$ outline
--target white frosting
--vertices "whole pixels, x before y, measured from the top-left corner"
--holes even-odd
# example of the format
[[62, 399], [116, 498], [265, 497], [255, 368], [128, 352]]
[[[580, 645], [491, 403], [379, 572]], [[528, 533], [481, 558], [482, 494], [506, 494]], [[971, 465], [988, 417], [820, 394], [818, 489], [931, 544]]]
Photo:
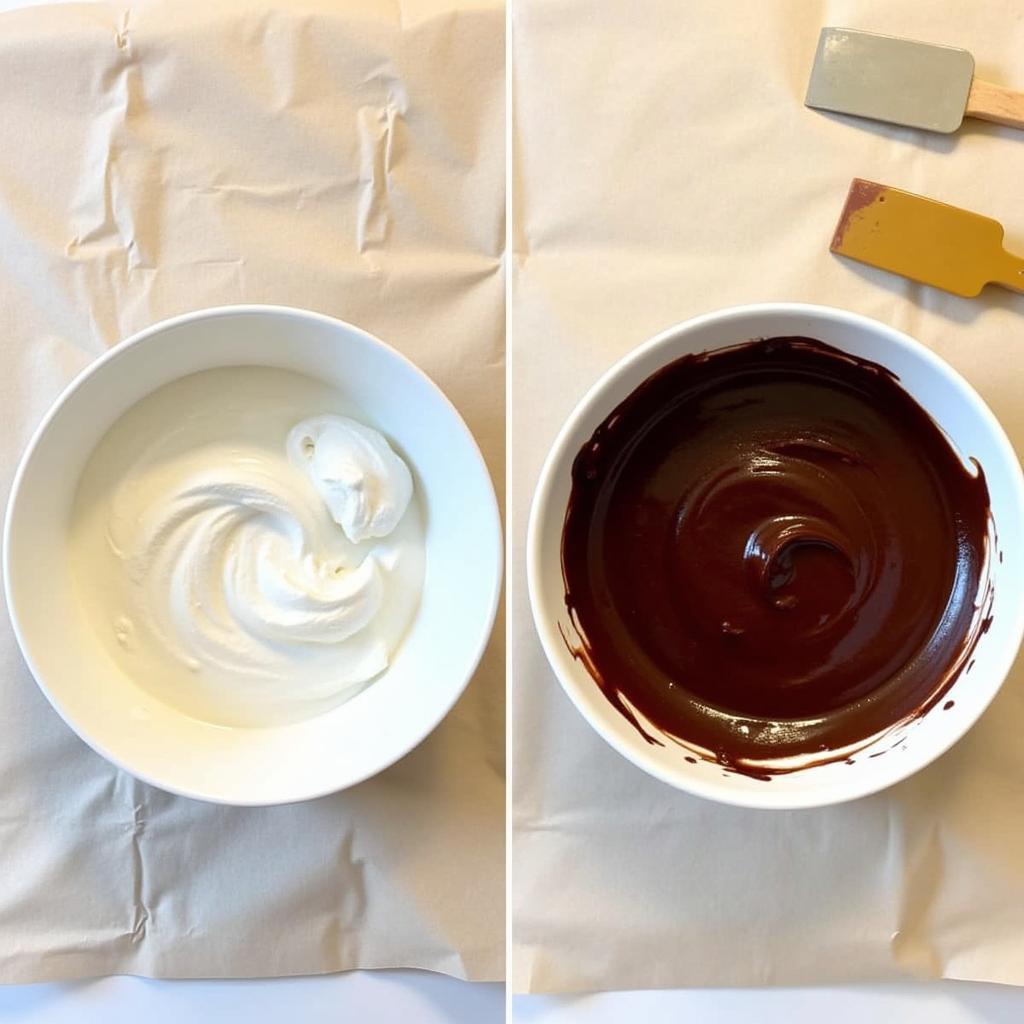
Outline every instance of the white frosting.
[[187, 714], [227, 724], [271, 725], [303, 717], [351, 697], [387, 665], [414, 613], [423, 579], [423, 530], [408, 468], [377, 431], [341, 415], [305, 416], [311, 408], [338, 408], [341, 398], [317, 382], [284, 371], [237, 368], [207, 371], [174, 383], [146, 398], [119, 420], [99, 445], [79, 484], [72, 527], [72, 564], [86, 610], [114, 658], [132, 678]]
[[303, 421], [292, 430], [288, 440], [288, 455], [292, 463], [304, 469], [330, 510], [332, 516], [354, 544], [372, 538], [384, 537], [392, 532], [404, 514], [412, 495], [412, 479], [408, 468], [379, 432], [351, 419], [335, 415], [324, 415]]

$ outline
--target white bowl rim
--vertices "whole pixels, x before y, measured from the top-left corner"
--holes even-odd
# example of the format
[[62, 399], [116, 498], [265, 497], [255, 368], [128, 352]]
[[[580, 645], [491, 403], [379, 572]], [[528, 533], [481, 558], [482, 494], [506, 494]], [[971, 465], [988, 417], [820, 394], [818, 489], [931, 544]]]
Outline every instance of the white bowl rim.
[[[727, 306], [674, 324], [634, 348], [607, 369], [580, 399], [556, 435], [538, 476], [527, 526], [527, 585], [532, 615], [548, 664], [569, 698], [586, 721], [616, 751], [643, 771], [676, 789], [723, 804], [754, 809], [790, 810], [842, 804], [881, 791], [901, 782], [940, 757], [971, 729], [1002, 687], [1024, 639], [1024, 590], [1018, 595], [1014, 612], [1016, 620], [1010, 635], [1017, 641], [1001, 650], [990, 678], [999, 680], [973, 714], [962, 716], [960, 730], [943, 743], [919, 747], [906, 758], [878, 768], [878, 773], [845, 786], [835, 786], [835, 796], [812, 790], [802, 793], [777, 790], [730, 790], [722, 784], [679, 775], [660, 764], [638, 740], [626, 742], [599, 717], [590, 714], [576, 681], [563, 675], [558, 666], [563, 653], [556, 645], [554, 625], [542, 620], [541, 580], [543, 572], [540, 551], [545, 519], [550, 513], [551, 493], [557, 468], [565, 457], [570, 438], [621, 375], [658, 349], [709, 324], [748, 319], [803, 316], [881, 334], [958, 385], [1011, 468], [1011, 484], [1018, 506], [1024, 509], [1024, 471], [1001, 424], [971, 384], [949, 364], [921, 342], [881, 321], [837, 307], [799, 302], [768, 302]], [[560, 523], [565, 509], [558, 509]]]
[[[371, 333], [347, 321], [320, 312], [286, 305], [247, 303], [202, 308], [157, 321], [116, 344], [86, 366], [59, 394], [33, 432], [18, 462], [6, 505], [2, 543], [3, 583], [8, 615], [22, 657], [41, 692], [66, 725], [97, 754], [138, 780], [174, 795], [226, 806], [281, 806], [320, 798], [357, 786], [387, 769], [416, 749], [439, 725], [462, 696], [476, 672], [492, 636], [502, 592], [504, 565], [504, 544], [499, 505], [491, 476], [477, 442], [464, 419], [440, 386], [408, 357]], [[26, 470], [43, 435], [71, 396], [91, 378], [128, 351], [160, 333], [194, 322], [245, 315], [293, 317], [315, 321], [327, 326], [340, 327], [387, 351], [440, 396], [461, 430], [480, 469], [490, 500], [478, 514], [487, 515], [493, 524], [495, 575], [484, 628], [474, 645], [463, 681], [453, 689], [451, 698], [438, 706], [438, 714], [427, 722], [411, 746], [381, 764], [339, 785], [328, 783], [271, 802], [258, 798], [228, 798], [213, 792], [199, 792], [175, 786], [125, 764], [107, 745], [82, 729], [65, 712], [58, 697], [51, 691], [31, 654], [18, 619], [9, 569], [12, 515]]]

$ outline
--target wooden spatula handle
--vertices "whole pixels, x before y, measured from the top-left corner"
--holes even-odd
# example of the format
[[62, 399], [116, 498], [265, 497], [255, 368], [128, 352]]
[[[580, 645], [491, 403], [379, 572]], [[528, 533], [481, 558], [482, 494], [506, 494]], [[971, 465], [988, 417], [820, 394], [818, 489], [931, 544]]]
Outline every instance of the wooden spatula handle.
[[1024, 92], [1020, 92], [975, 78], [972, 82], [964, 115], [1019, 129], [1024, 129]]
[[1024, 293], [1024, 259], [1003, 250], [993, 280], [1015, 291]]

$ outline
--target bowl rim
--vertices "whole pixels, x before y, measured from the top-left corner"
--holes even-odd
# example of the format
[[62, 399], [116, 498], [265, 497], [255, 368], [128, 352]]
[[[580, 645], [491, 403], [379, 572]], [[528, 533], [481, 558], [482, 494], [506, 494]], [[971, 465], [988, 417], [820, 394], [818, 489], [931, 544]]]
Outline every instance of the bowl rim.
[[708, 312], [671, 325], [629, 351], [605, 370], [580, 398], [552, 441], [537, 479], [528, 520], [526, 546], [527, 587], [534, 624], [550, 669], [579, 713], [612, 748], [647, 774], [679, 790], [724, 804], [752, 809], [789, 810], [836, 805], [876, 793], [899, 783], [939, 758], [970, 730], [1002, 688], [1024, 639], [1024, 587], [1017, 593], [1009, 642], [997, 655], [990, 691], [975, 710], [959, 719], [960, 728], [943, 742], [919, 747], [905, 759], [891, 761], [896, 771], [882, 765], [877, 771], [846, 786], [836, 786], [834, 796], [825, 791], [789, 792], [782, 790], [732, 790], [718, 782], [685, 777], [659, 762], [639, 737], [626, 740], [607, 723], [613, 719], [591, 714], [584, 696], [584, 687], [561, 670], [565, 651], [557, 646], [555, 625], [544, 620], [541, 549], [546, 522], [553, 514], [564, 520], [564, 509], [552, 509], [552, 493], [559, 464], [563, 463], [573, 435], [624, 374], [648, 356], [709, 325], [763, 317], [768, 324], [774, 318], [805, 316], [818, 323], [842, 324], [882, 337], [926, 364], [960, 388], [1010, 469], [1008, 484], [1015, 493], [1017, 506], [1024, 509], [1024, 471], [1006, 432], [974, 387], [954, 368], [925, 345], [904, 332], [865, 315], [827, 305], [795, 302], [767, 302], [735, 305]]
[[[139, 780], [174, 795], [225, 806], [278, 806], [313, 800], [354, 787], [389, 768], [414, 750], [434, 731], [461, 698], [476, 672], [493, 634], [502, 591], [504, 571], [504, 543], [500, 511], [493, 480], [476, 439], [456, 407], [439, 385], [407, 356], [369, 332], [345, 320], [308, 309], [276, 304], [245, 303], [206, 307], [162, 319], [134, 333], [106, 350], [76, 375], [58, 395], [32, 433], [18, 462], [5, 508], [2, 543], [2, 578], [7, 612], [21, 656], [40, 690], [66, 725], [101, 757]], [[169, 330], [196, 322], [247, 315], [306, 320], [348, 332], [388, 353], [438, 395], [469, 446], [469, 450], [483, 477], [487, 500], [477, 513], [490, 519], [493, 548], [491, 554], [494, 576], [483, 628], [473, 644], [463, 679], [416, 732], [415, 742], [377, 765], [339, 784], [326, 782], [281, 798], [243, 798], [176, 786], [129, 766], [103, 742], [71, 720], [39, 670], [23, 631], [13, 593], [10, 564], [12, 522], [25, 474], [40, 441], [72, 395], [127, 352]]]

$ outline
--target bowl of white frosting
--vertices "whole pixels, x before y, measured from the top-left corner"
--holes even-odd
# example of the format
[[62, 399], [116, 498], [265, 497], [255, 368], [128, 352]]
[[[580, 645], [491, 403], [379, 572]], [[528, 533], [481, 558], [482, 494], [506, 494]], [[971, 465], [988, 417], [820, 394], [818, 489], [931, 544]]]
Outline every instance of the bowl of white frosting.
[[229, 804], [272, 804], [308, 799], [356, 784], [397, 761], [434, 729], [468, 685], [492, 630], [500, 589], [502, 551], [499, 514], [491, 480], [475, 441], [451, 403], [427, 376], [397, 352], [349, 323], [283, 307], [241, 306], [200, 311], [157, 324], [127, 340], [90, 366], [59, 398], [34, 434], [15, 476], [4, 532], [4, 580], [9, 611], [25, 661], [46, 696], [69, 725], [98, 752], [139, 778], [172, 792]]

